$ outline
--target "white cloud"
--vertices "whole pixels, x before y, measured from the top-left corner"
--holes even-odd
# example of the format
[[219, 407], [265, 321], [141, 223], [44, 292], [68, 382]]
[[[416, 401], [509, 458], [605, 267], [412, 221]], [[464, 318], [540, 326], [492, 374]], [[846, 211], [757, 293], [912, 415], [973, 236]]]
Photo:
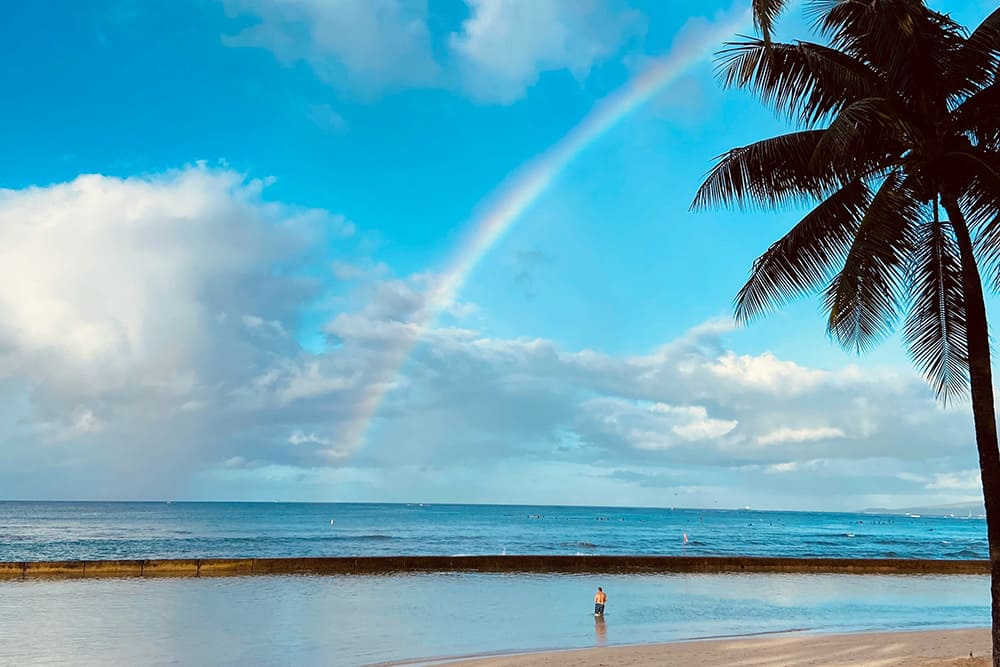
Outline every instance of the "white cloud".
[[168, 485], [193, 467], [241, 454], [228, 450], [244, 425], [232, 420], [233, 398], [278, 357], [288, 363], [301, 354], [291, 335], [299, 309], [315, 288], [307, 281], [271, 270], [276, 262], [303, 261], [320, 239], [341, 238], [350, 231], [341, 217], [263, 201], [261, 193], [267, 182], [247, 179], [233, 171], [197, 165], [168, 173], [124, 179], [91, 174], [47, 187], [0, 191], [0, 258], [13, 278], [0, 284], [0, 381], [23, 391], [4, 416], [7, 455], [48, 443], [49, 463], [93, 466], [92, 484], [102, 487], [110, 475], [124, 494], [132, 480], [142, 492], [153, 478]]
[[213, 281], [247, 281], [247, 287], [233, 286], [241, 294], [261, 273], [254, 263], [269, 252], [270, 243], [275, 253], [290, 252], [293, 236], [276, 236], [266, 224], [299, 215], [295, 212], [258, 201], [260, 182], [246, 182], [236, 173], [195, 167], [149, 178], [119, 179], [93, 175], [49, 187], [0, 191], [0, 260], [16, 279], [0, 287], [0, 315], [6, 325], [0, 330], [0, 344], [24, 363], [39, 363], [54, 374], [84, 373], [104, 385], [139, 373], [145, 381], [161, 383], [178, 376], [178, 369], [188, 369], [219, 315], [252, 316], [252, 303], [230, 303], [237, 311], [217, 311], [203, 292], [212, 290]]
[[[564, 70], [583, 80], [595, 64], [617, 53], [625, 36], [643, 22], [639, 12], [621, 8], [612, 0], [467, 0], [469, 15], [458, 30], [447, 37], [446, 56], [435, 60], [434, 38], [428, 26], [428, 5], [422, 0], [222, 0], [233, 17], [254, 17], [258, 22], [223, 40], [229, 46], [267, 48], [283, 63], [307, 62], [322, 80], [342, 89], [368, 95], [406, 88], [443, 87], [455, 88], [480, 101], [506, 104], [520, 99], [543, 72]], [[347, 126], [342, 116], [327, 105], [316, 105], [310, 111], [315, 123], [340, 133]]]
[[[770, 354], [738, 354], [730, 341], [742, 335], [727, 322], [708, 322], [646, 354], [622, 355], [568, 349], [543, 338], [493, 338], [460, 321], [473, 307], [455, 302], [441, 324], [423, 327], [437, 277], [425, 274], [398, 278], [370, 260], [340, 260], [314, 254], [344, 236], [345, 219], [265, 201], [260, 194], [266, 184], [223, 169], [196, 167], [139, 178], [81, 177], [69, 183], [0, 193], [0, 260], [15, 279], [0, 282], [0, 421], [4, 434], [0, 488], [23, 495], [169, 497], [201, 473], [241, 490], [251, 477], [263, 485], [290, 484], [296, 472], [317, 482], [311, 493], [344, 498], [328, 481], [335, 478], [369, 499], [452, 489], [458, 500], [467, 471], [479, 471], [485, 480], [497, 469], [541, 476], [541, 471], [573, 470], [552, 489], [599, 483], [635, 503], [655, 503], [657, 490], [670, 488], [689, 504], [731, 497], [746, 505], [786, 494], [861, 507], [904, 496], [901, 506], [975, 491], [974, 450], [968, 409], [942, 411], [915, 373], [810, 368]], [[306, 353], [295, 340], [301, 309], [316, 298], [316, 284], [295, 278], [298, 268], [318, 268], [353, 278], [325, 329], [335, 343], [319, 353]], [[268, 486], [271, 498], [290, 487]]]
[[620, 398], [604, 397], [583, 402], [579, 408], [578, 423], [583, 430], [591, 429], [608, 437], [621, 437], [631, 448], [648, 451], [661, 451], [680, 446], [688, 442], [709, 440], [724, 436], [736, 427], [737, 421], [710, 418], [704, 406], [673, 406], [668, 404], [626, 400]]
[[435, 85], [439, 77], [439, 68], [431, 54], [431, 37], [426, 23], [427, 3], [417, 0], [223, 0], [230, 13], [237, 16], [250, 14], [259, 19], [257, 23], [224, 40], [228, 45], [243, 47], [264, 47], [274, 52], [279, 61], [288, 64], [301, 60], [307, 62], [322, 80], [364, 94], [373, 94], [388, 90], [419, 86]]
[[926, 488], [931, 490], [952, 491], [981, 491], [981, 472], [977, 469], [954, 472], [942, 473], [935, 474], [933, 481], [927, 484]]
[[845, 434], [841, 429], [829, 427], [793, 428], [783, 427], [757, 437], [756, 442], [763, 445], [782, 443], [799, 443], [836, 438], [844, 438]]
[[353, 280], [363, 276], [365, 272], [363, 268], [351, 263], [340, 260], [336, 260], [331, 263], [331, 270], [334, 276], [341, 280]]
[[710, 370], [720, 378], [740, 383], [745, 386], [780, 394], [798, 394], [818, 386], [830, 375], [826, 372], [805, 368], [793, 362], [780, 360], [768, 352], [758, 356], [738, 355], [732, 352], [728, 352], [713, 363]]
[[288, 442], [291, 446], [295, 447], [304, 445], [318, 448], [321, 454], [332, 460], [345, 459], [350, 453], [339, 447], [337, 443], [330, 439], [318, 435], [314, 433], [306, 433], [301, 430], [296, 430], [288, 437]]
[[585, 78], [594, 64], [615, 53], [627, 31], [641, 19], [637, 11], [616, 10], [605, 0], [466, 0], [471, 13], [459, 32], [451, 36], [450, 45], [453, 53], [459, 60], [465, 90], [476, 99], [489, 102], [510, 103], [523, 96], [544, 71], [567, 70], [579, 79]]

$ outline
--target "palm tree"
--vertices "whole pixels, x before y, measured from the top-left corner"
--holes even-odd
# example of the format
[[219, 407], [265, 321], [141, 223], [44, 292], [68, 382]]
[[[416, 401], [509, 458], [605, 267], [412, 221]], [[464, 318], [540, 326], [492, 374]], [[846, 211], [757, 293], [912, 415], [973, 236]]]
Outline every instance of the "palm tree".
[[1000, 287], [1000, 28], [1000, 8], [970, 33], [945, 15], [930, 10], [921, 0], [805, 0], [822, 43], [772, 41], [772, 27], [788, 0], [752, 0], [759, 37], [726, 44], [720, 54], [718, 72], [725, 86], [749, 89], [801, 130], [730, 150], [720, 157], [696, 195], [693, 209], [733, 204], [741, 208], [772, 208], [810, 202], [816, 206], [754, 262], [749, 279], [734, 301], [737, 320], [746, 323], [775, 309], [794, 296], [821, 291], [828, 316], [828, 334], [842, 346], [861, 353], [886, 336], [902, 318], [903, 339], [914, 362], [945, 403], [970, 391], [985, 502], [992, 583], [993, 665], [1000, 667], [1000, 466], [987, 320], [980, 266], [994, 287]]

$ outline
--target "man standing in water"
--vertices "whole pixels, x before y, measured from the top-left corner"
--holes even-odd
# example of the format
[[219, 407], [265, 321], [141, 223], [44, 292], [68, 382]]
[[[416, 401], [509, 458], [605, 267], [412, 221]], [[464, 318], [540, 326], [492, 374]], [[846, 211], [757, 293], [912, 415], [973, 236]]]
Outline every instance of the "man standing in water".
[[598, 587], [597, 591], [594, 598], [595, 606], [594, 612], [595, 616], [603, 616], [607, 597], [602, 588]]

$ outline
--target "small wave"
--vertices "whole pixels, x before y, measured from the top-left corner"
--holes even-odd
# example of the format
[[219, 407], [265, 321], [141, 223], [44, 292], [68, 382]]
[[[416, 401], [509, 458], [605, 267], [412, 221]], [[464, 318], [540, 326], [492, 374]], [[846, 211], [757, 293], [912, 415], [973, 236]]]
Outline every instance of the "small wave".
[[951, 557], [959, 559], [969, 559], [982, 558], [986, 555], [980, 552], [969, 549], [963, 549], [948, 555]]
[[855, 535], [854, 533], [844, 533], [844, 537], [852, 538], [856, 536]]
[[368, 535], [352, 536], [345, 538], [348, 539], [371, 541], [381, 541], [399, 539], [393, 536], [382, 534], [370, 534]]
[[[839, 540], [836, 541], [832, 540], [813, 540], [811, 541], [806, 541], [801, 545], [804, 547], [812, 546], [813, 547], [841, 547], [843, 543]], [[844, 536], [848, 536], [845, 533]]]
[[565, 547], [574, 547], [591, 549], [595, 549], [599, 546], [591, 542], [583, 541], [577, 542], [566, 542], [560, 543], [560, 546]]

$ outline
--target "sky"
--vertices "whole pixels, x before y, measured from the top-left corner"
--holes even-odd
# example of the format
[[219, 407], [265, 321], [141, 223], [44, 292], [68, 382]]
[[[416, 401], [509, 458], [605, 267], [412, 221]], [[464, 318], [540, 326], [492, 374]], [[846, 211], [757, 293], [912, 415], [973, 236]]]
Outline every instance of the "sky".
[[[0, 262], [0, 499], [160, 499], [552, 504], [843, 510], [966, 502], [981, 496], [968, 403], [942, 406], [911, 365], [896, 335], [862, 358], [840, 350], [827, 336], [818, 298], [803, 298], [761, 321], [739, 329], [732, 322], [732, 301], [755, 258], [796, 221], [798, 212], [689, 211], [694, 192], [717, 154], [788, 129], [745, 92], [722, 90], [713, 76], [713, 54], [729, 36], [751, 32], [744, 0], [707, 0], [678, 7], [654, 0], [93, 0], [6, 5], [0, 27], [0, 77], [7, 103], [0, 106]], [[929, 4], [971, 27], [996, 3], [946, 0]], [[794, 7], [778, 27], [781, 40], [810, 37], [801, 9]], [[659, 71], [661, 85], [623, 104], [623, 96]]]

